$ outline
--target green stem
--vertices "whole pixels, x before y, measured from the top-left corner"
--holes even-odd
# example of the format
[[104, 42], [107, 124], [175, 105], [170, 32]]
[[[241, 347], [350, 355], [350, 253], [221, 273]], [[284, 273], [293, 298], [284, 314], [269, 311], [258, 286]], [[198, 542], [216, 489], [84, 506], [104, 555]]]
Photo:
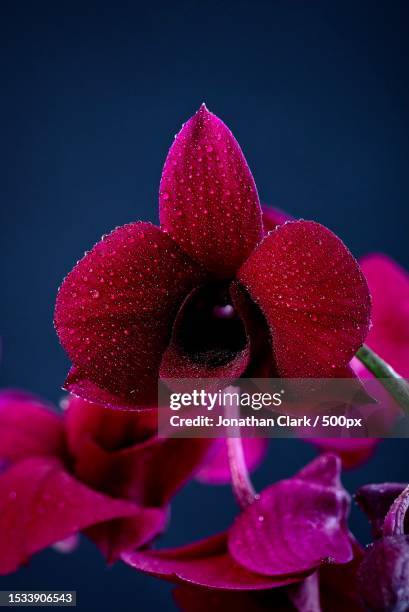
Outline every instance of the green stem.
[[403, 409], [409, 415], [409, 386], [406, 380], [399, 375], [392, 367], [366, 345], [364, 345], [357, 351], [356, 356], [376, 378], [377, 378], [390, 394]]

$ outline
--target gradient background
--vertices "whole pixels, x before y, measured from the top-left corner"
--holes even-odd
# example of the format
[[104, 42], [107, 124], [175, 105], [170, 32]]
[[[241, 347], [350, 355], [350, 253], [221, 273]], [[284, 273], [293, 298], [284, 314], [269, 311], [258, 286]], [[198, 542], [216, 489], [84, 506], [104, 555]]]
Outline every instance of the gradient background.
[[[408, 237], [408, 208], [409, 2], [270, 1], [160, 2], [153, 0], [143, 5], [137, 2], [3, 2], [0, 10], [1, 118], [1, 272], [0, 334], [3, 340], [1, 386], [25, 388], [57, 402], [68, 364], [51, 324], [57, 286], [82, 253], [113, 227], [138, 219], [157, 221], [157, 194], [162, 165], [174, 134], [203, 101], [230, 126], [239, 141], [253, 171], [262, 200], [288, 210], [294, 215], [319, 220], [340, 235], [358, 257], [368, 251], [385, 251], [409, 268]], [[75, 554], [64, 556], [48, 550], [34, 558], [28, 567], [0, 581], [0, 589], [77, 589], [80, 610], [172, 610], [171, 585], [140, 575], [121, 565], [107, 569], [95, 548], [85, 540]], [[174, 501], [171, 530], [162, 543], [176, 545], [225, 528], [235, 513], [235, 505], [228, 487], [210, 488], [192, 483]], [[374, 459], [359, 470], [344, 475], [349, 491], [368, 481], [408, 480], [408, 441], [385, 441]], [[254, 477], [258, 487], [291, 474], [315, 453], [303, 442], [273, 440], [269, 459]], [[369, 537], [366, 522], [355, 508], [351, 522], [363, 542]]]

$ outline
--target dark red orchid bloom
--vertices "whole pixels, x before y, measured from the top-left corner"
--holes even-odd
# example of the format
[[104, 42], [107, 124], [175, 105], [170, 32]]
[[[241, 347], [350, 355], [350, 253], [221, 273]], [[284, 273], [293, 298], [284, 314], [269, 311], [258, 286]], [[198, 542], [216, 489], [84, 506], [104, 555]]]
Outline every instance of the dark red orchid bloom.
[[4, 463], [0, 475], [0, 575], [15, 570], [33, 554], [80, 531], [85, 532], [98, 546], [109, 561], [113, 561], [125, 550], [133, 550], [148, 543], [163, 530], [166, 524], [170, 499], [201, 464], [209, 448], [209, 440], [159, 440], [156, 436], [156, 415], [151, 412], [114, 412], [72, 397], [63, 416], [52, 410], [45, 403], [25, 394], [2, 392], [0, 396], [0, 456]]
[[375, 540], [367, 549], [360, 565], [358, 574], [359, 582], [359, 589], [367, 610], [374, 612], [406, 612], [409, 607], [409, 486], [394, 483], [384, 483], [377, 485], [368, 485], [360, 489], [357, 494], [357, 500], [361, 507], [367, 514], [372, 524]]
[[203, 106], [183, 127], [173, 143], [165, 163], [160, 186], [160, 229], [148, 223], [132, 223], [115, 230], [95, 246], [75, 267], [63, 282], [58, 295], [55, 313], [55, 325], [62, 344], [73, 362], [65, 387], [78, 396], [113, 407], [136, 408], [156, 403], [158, 378], [236, 378], [245, 374], [290, 377], [326, 377], [351, 375], [349, 362], [366, 337], [369, 326], [370, 300], [367, 284], [358, 264], [344, 245], [332, 232], [315, 222], [297, 221], [286, 223], [269, 232], [264, 226], [255, 183], [239, 146], [228, 128]]
[[227, 532], [178, 549], [164, 550], [145, 550], [121, 555], [124, 561], [139, 570], [177, 583], [227, 591], [265, 591], [286, 585], [299, 584], [318, 570], [327, 562], [346, 564], [353, 560], [353, 547], [346, 523], [349, 506], [349, 496], [340, 483], [340, 461], [335, 455], [322, 455], [293, 477], [279, 482], [265, 489], [239, 516]]

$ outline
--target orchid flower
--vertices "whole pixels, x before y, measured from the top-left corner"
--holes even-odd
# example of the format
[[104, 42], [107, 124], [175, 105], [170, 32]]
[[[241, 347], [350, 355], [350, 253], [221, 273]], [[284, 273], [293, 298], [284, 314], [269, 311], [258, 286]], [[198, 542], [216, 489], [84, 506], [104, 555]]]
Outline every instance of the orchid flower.
[[44, 402], [26, 394], [2, 392], [0, 396], [0, 456], [5, 463], [0, 474], [0, 575], [12, 572], [29, 559], [32, 554], [82, 531], [95, 542], [109, 562], [115, 561], [124, 550], [132, 550], [145, 545], [165, 529], [168, 517], [170, 499], [203, 462], [209, 448], [209, 440], [159, 440], [156, 436], [156, 415], [150, 411], [138, 413], [113, 412], [76, 398], [69, 398], [63, 415], [59, 414]]
[[366, 338], [370, 321], [370, 298], [367, 284], [359, 265], [339, 238], [320, 224], [310, 221], [287, 222], [270, 232], [264, 227], [262, 213], [254, 180], [240, 148], [229, 129], [203, 106], [182, 128], [169, 151], [162, 174], [159, 198], [160, 228], [144, 222], [135, 222], [114, 230], [85, 255], [65, 279], [58, 293], [55, 314], [55, 325], [61, 342], [74, 364], [65, 383], [66, 389], [83, 398], [117, 408], [135, 409], [156, 403], [158, 378], [223, 378], [233, 380], [243, 375], [306, 378], [351, 376], [350, 361]]

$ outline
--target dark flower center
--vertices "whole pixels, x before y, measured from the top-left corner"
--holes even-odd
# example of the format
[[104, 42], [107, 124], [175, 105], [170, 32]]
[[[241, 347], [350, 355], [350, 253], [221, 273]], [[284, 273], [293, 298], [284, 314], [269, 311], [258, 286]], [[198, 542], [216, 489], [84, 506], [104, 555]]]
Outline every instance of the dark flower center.
[[176, 341], [183, 351], [193, 361], [213, 367], [224, 365], [230, 361], [236, 354], [244, 349], [247, 343], [246, 333], [243, 323], [234, 306], [229, 292], [228, 283], [219, 283], [205, 286], [199, 289], [191, 295], [189, 300], [185, 303], [176, 332]]

